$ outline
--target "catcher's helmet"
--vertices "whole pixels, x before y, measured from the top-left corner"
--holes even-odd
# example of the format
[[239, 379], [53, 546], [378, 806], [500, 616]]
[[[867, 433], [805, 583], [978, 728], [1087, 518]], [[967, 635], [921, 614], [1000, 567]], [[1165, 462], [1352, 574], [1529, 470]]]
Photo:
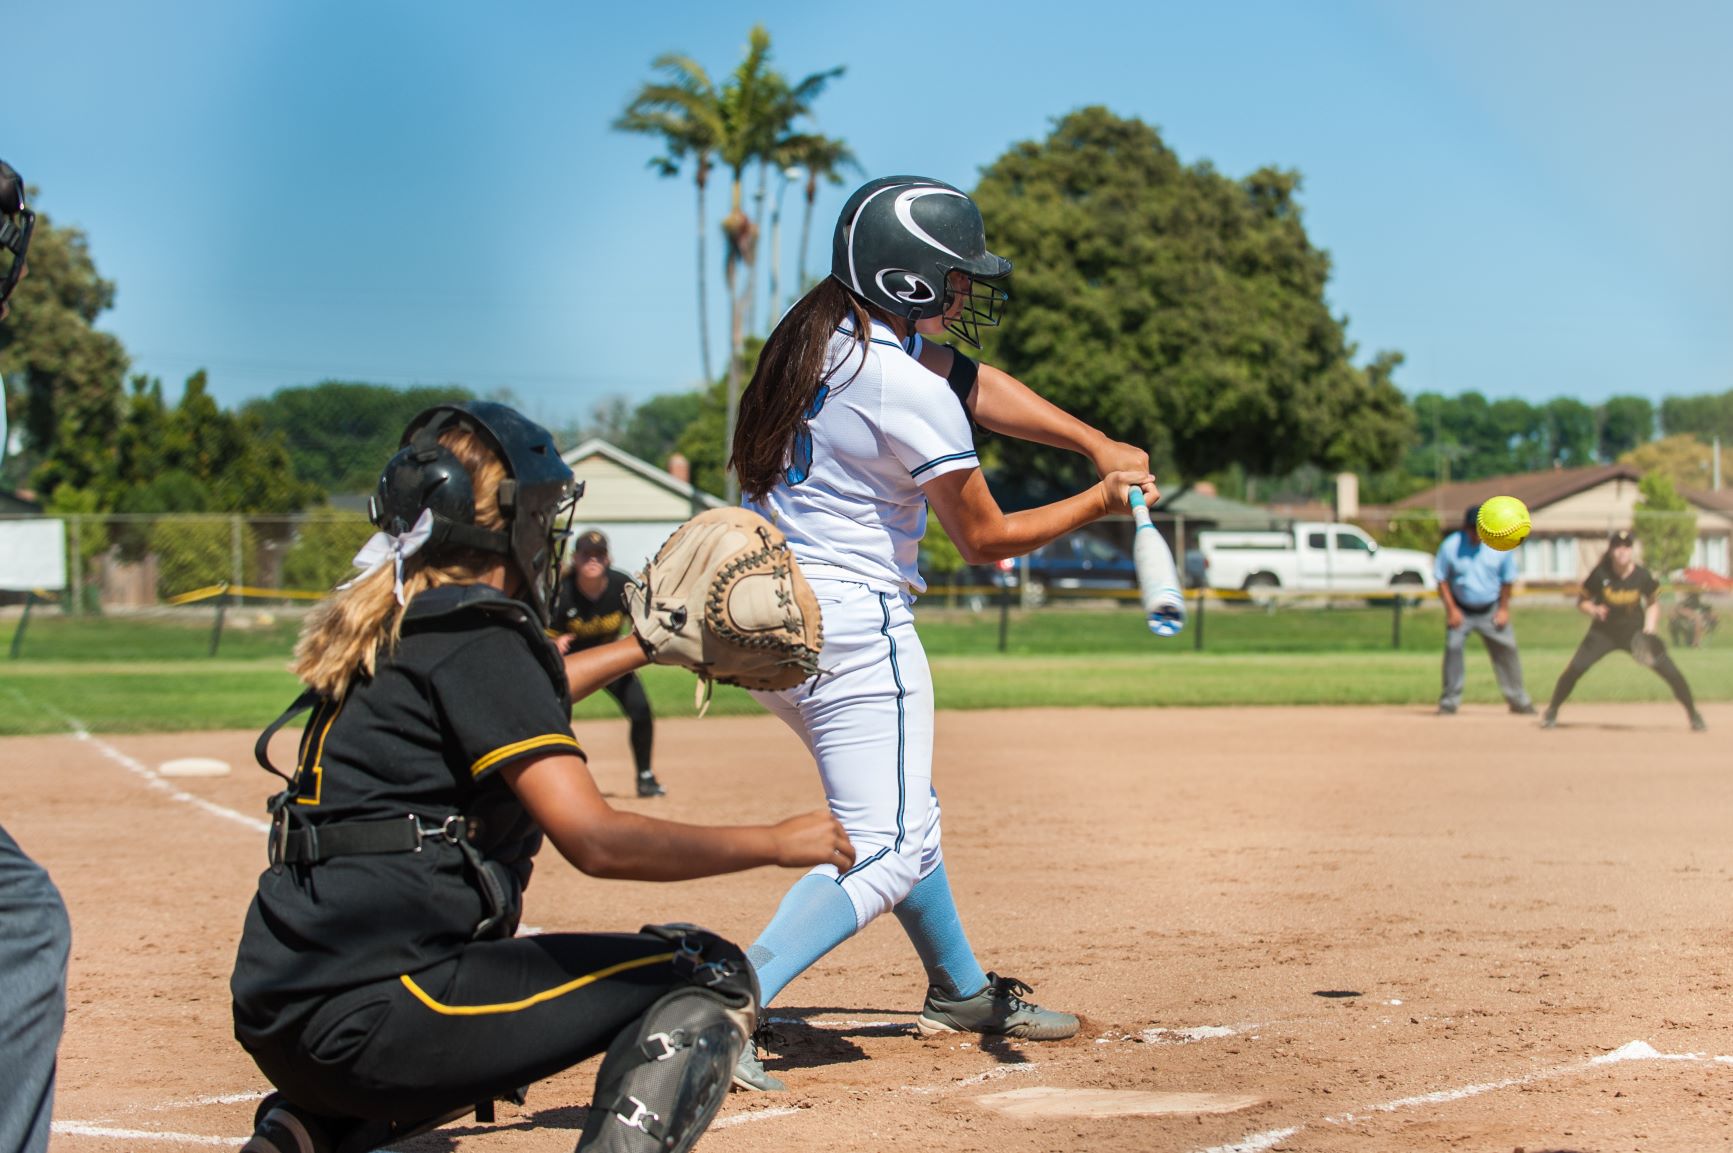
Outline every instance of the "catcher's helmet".
[[[407, 532], [426, 510], [432, 514], [432, 533], [424, 547], [430, 557], [445, 549], [474, 549], [506, 555], [525, 585], [521, 596], [546, 624], [572, 509], [584, 488], [561, 457], [549, 431], [506, 405], [485, 401], [435, 405], [412, 418], [401, 439], [402, 448], [386, 465], [369, 508], [372, 524], [395, 535]], [[457, 457], [437, 441], [440, 435], [456, 425], [471, 429], [498, 456], [508, 473], [498, 492], [498, 505], [508, 527], [502, 532], [476, 526], [473, 480]]]
[[1007, 295], [996, 282], [1010, 275], [1011, 263], [987, 250], [981, 213], [973, 201], [957, 188], [936, 180], [908, 175], [880, 178], [861, 186], [846, 202], [834, 231], [832, 275], [864, 301], [911, 321], [944, 314], [950, 301], [948, 274], [960, 270], [973, 282], [961, 315], [946, 324], [948, 330], [971, 345], [979, 348], [979, 328], [997, 325]]
[[0, 304], [6, 300], [20, 279], [35, 220], [35, 213], [27, 207], [24, 182], [11, 166], [0, 160]]

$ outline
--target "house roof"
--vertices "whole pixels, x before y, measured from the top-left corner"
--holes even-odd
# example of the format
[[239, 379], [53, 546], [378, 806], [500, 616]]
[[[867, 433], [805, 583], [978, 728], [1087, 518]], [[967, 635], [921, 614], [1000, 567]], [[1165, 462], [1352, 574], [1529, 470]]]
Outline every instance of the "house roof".
[[1209, 521], [1225, 529], [1267, 529], [1274, 523], [1270, 512], [1263, 508], [1211, 494], [1202, 493], [1188, 486], [1175, 491], [1165, 492], [1155, 507], [1156, 511], [1182, 516], [1190, 520]]
[[1643, 474], [1639, 469], [1623, 464], [1606, 465], [1513, 474], [1450, 484], [1426, 490], [1395, 503], [1393, 509], [1427, 509], [1442, 507], [1448, 512], [1456, 513], [1498, 495], [1514, 496], [1534, 511], [1614, 479], [1639, 480]]
[[722, 499], [706, 492], [600, 438], [590, 438], [562, 454], [562, 459], [575, 470], [578, 463], [590, 457], [600, 456], [689, 501], [693, 501], [707, 508], [720, 508], [726, 504]]
[[1700, 507], [1709, 508], [1728, 513], [1733, 515], [1733, 490], [1725, 489], [1718, 491], [1687, 489], [1680, 489], [1679, 493], [1689, 502]]

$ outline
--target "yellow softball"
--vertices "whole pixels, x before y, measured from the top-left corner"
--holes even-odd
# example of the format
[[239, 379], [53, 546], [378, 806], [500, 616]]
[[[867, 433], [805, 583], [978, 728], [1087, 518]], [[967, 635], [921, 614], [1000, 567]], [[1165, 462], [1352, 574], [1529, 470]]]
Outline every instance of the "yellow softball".
[[1510, 496], [1499, 496], [1488, 499], [1480, 506], [1475, 527], [1481, 539], [1496, 551], [1508, 551], [1518, 547], [1529, 534], [1531, 526], [1528, 510], [1522, 501]]

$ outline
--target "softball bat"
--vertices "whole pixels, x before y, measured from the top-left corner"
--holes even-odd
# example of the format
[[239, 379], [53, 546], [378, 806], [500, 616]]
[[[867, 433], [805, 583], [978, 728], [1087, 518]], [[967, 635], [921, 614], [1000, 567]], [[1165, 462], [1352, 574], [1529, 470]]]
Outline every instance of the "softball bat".
[[1135, 525], [1133, 557], [1141, 601], [1150, 631], [1159, 637], [1173, 637], [1184, 628], [1186, 612], [1182, 589], [1171, 550], [1153, 524], [1141, 490], [1135, 487], [1130, 490], [1129, 499]]

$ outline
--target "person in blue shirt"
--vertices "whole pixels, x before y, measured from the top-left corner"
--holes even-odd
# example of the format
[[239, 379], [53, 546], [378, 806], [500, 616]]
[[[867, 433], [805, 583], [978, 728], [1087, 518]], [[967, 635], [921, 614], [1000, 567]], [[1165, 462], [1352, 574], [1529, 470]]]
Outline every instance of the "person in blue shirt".
[[1478, 505], [1467, 508], [1462, 529], [1447, 536], [1438, 551], [1435, 568], [1439, 594], [1446, 610], [1447, 636], [1443, 667], [1443, 685], [1437, 711], [1439, 715], [1454, 715], [1458, 712], [1465, 681], [1464, 649], [1469, 633], [1479, 633], [1491, 658], [1498, 686], [1512, 713], [1531, 716], [1536, 710], [1524, 686], [1515, 634], [1510, 622], [1509, 601], [1517, 573], [1513, 551], [1499, 552], [1481, 541], [1477, 529]]

